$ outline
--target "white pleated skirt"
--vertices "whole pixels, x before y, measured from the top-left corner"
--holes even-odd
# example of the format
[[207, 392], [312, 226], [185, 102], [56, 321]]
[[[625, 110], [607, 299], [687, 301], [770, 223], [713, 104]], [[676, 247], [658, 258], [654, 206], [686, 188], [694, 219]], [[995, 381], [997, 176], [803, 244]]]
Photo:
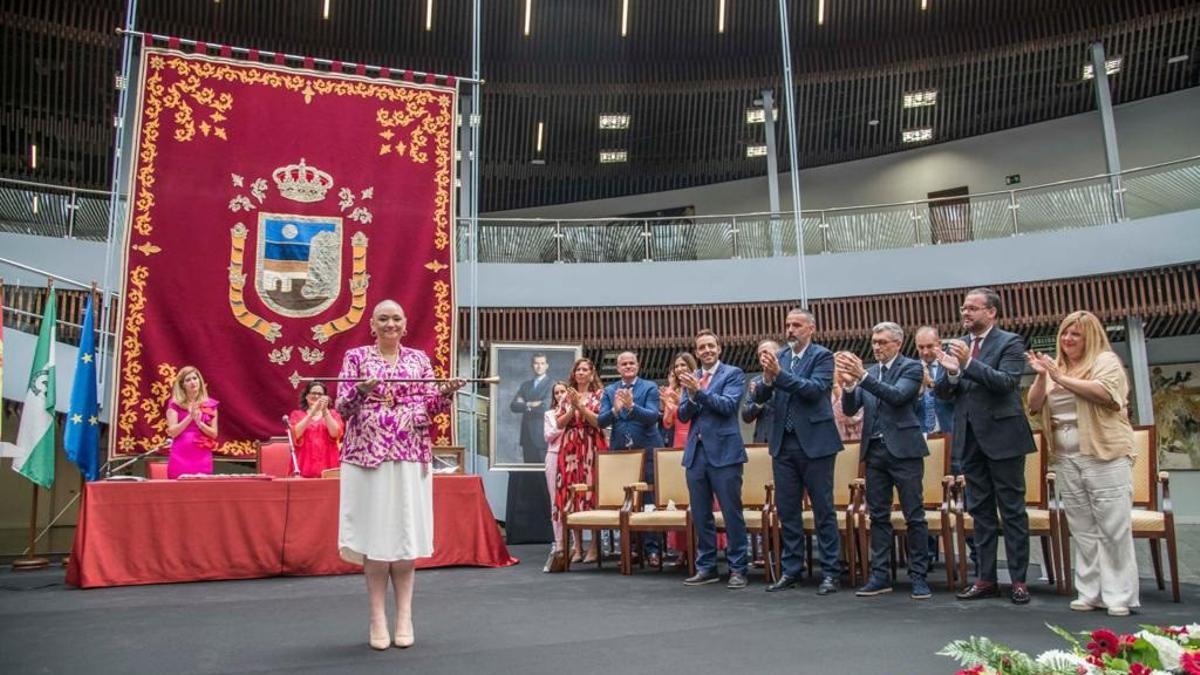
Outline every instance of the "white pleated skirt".
[[400, 561], [432, 556], [433, 549], [432, 473], [427, 465], [418, 462], [390, 461], [370, 469], [347, 463], [341, 463], [340, 490], [340, 512], [338, 542], [340, 556], [348, 562], [361, 565], [365, 558], [378, 561]]

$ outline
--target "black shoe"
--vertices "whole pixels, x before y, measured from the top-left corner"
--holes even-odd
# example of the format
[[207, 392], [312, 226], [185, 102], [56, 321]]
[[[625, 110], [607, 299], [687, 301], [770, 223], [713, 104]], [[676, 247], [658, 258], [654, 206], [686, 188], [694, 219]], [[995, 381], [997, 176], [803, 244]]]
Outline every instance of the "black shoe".
[[972, 600], [995, 597], [999, 597], [999, 588], [995, 583], [977, 582], [959, 592], [956, 596], [958, 600]]
[[838, 592], [839, 586], [837, 579], [831, 576], [824, 576], [818, 588], [817, 594], [822, 596], [832, 594]]
[[798, 581], [796, 578], [783, 573], [777, 581], [766, 588], [766, 592], [776, 592], [791, 589], [797, 585]]
[[747, 585], [747, 579], [743, 573], [731, 572], [727, 586], [728, 589], [736, 590], [745, 588]]
[[686, 578], [683, 583], [688, 586], [696, 586], [714, 583], [720, 581], [720, 577], [716, 570], [709, 570], [707, 571], [699, 571], [693, 576]]
[[1012, 583], [1010, 599], [1012, 603], [1018, 605], [1024, 605], [1029, 603], [1031, 599], [1031, 596], [1025, 583], [1020, 582]]

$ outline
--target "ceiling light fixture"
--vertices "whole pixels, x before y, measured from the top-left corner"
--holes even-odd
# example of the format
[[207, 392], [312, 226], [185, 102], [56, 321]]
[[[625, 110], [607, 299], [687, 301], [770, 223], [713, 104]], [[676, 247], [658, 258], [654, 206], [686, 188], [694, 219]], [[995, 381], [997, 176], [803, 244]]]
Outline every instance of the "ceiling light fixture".
[[31, 169], [37, 169], [38, 159], [38, 147], [36, 143], [30, 145], [30, 165]]
[[767, 157], [767, 145], [749, 145], [746, 147], [745, 154], [746, 158], [752, 158]]
[[907, 130], [902, 132], [902, 141], [905, 143], [913, 143], [931, 140], [933, 132], [931, 127]]
[[631, 116], [627, 113], [601, 113], [599, 116], [598, 125], [600, 130], [615, 130], [628, 129], [630, 126]]
[[1173, 64], [1186, 62], [1190, 58], [1188, 54], [1181, 54], [1169, 58], [1167, 61], [1167, 64]]
[[628, 152], [624, 149], [613, 149], [611, 150], [601, 150], [599, 154], [599, 159], [600, 163], [623, 163], [628, 161]]
[[[765, 123], [766, 117], [765, 110], [760, 107], [758, 108], [749, 108], [745, 109], [745, 124], [761, 124]], [[778, 121], [778, 107], [772, 106], [772, 117], [773, 121]]]
[[928, 8], [928, 0], [921, 0], [920, 7], [922, 11], [926, 11]]
[[532, 0], [525, 0], [524, 11], [524, 35], [528, 37], [531, 33], [531, 18]]
[[323, 19], [328, 20], [330, 12], [330, 4], [331, 0], [324, 0], [323, 5]]
[[39, 212], [39, 196], [35, 194], [32, 198], [32, 214], [36, 216]]
[[544, 126], [544, 121], [538, 121], [537, 125], [536, 140], [536, 152], [540, 154], [543, 150]]
[[[1118, 74], [1121, 70], [1124, 57], [1118, 56], [1105, 61], [1105, 71], [1108, 76]], [[1089, 80], [1094, 78], [1094, 69], [1092, 63], [1086, 63], [1082, 69], [1082, 80]]]
[[725, 31], [725, 24], [726, 4], [725, 0], [718, 0], [718, 24], [717, 29], [719, 33], [723, 34]]
[[823, 25], [825, 17], [825, 0], [818, 0], [818, 10], [817, 21], [818, 25]]
[[874, 127], [879, 125], [880, 124], [880, 120], [876, 119], [872, 119], [867, 122], [868, 126], [870, 126]]
[[923, 90], [907, 92], [903, 95], [903, 100], [902, 107], [906, 109], [932, 106], [937, 104], [938, 90], [934, 89]]
[[628, 33], [629, 0], [622, 0], [621, 13], [621, 37], [627, 37]]
[[425, 31], [432, 31], [433, 16], [434, 0], [426, 0]]

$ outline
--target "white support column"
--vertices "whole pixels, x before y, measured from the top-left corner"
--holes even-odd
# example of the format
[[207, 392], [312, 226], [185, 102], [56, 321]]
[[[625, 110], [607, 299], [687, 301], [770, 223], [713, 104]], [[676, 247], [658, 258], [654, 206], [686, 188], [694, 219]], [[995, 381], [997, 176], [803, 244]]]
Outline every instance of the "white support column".
[[1138, 316], [1127, 316], [1126, 321], [1126, 337], [1129, 348], [1130, 366], [1132, 373], [1131, 391], [1136, 410], [1134, 421], [1137, 425], [1154, 425], [1154, 416], [1146, 341], [1143, 320]]

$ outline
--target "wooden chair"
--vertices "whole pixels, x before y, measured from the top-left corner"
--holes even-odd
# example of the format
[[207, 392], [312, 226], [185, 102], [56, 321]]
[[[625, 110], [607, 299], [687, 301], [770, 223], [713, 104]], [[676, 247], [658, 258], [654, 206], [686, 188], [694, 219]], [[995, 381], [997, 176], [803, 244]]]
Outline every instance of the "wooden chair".
[[[642, 481], [645, 450], [640, 450], [626, 451], [610, 451], [596, 456], [595, 485], [575, 484], [569, 486], [568, 502], [565, 507], [561, 550], [567, 553], [566, 571], [570, 569], [570, 539], [573, 531], [581, 538], [584, 530], [589, 530], [597, 542], [601, 530], [620, 530], [623, 512], [632, 511], [635, 495], [632, 485]], [[595, 509], [573, 512], [574, 497], [582, 493], [594, 493], [596, 500]], [[622, 545], [620, 568], [624, 574], [629, 574], [629, 547]], [[597, 555], [597, 567], [602, 567], [603, 555]]]
[[[689, 507], [690, 497], [686, 477], [686, 470], [682, 465], [683, 449], [668, 449], [655, 450], [654, 473], [654, 486], [643, 483], [635, 483], [632, 487], [637, 494], [631, 511], [622, 511], [620, 523], [621, 557], [622, 561], [630, 559], [631, 555], [626, 549], [632, 545], [632, 532], [683, 532], [687, 547], [685, 553], [687, 557], [690, 575], [695, 573], [695, 552], [694, 527]], [[649, 512], [641, 510], [641, 495], [652, 488], [655, 496], [655, 509]], [[667, 510], [671, 502], [675, 508]], [[660, 556], [659, 570], [663, 569]], [[623, 570], [626, 574], [632, 570]]]
[[[842, 543], [841, 549], [848, 567], [850, 584], [857, 587], [860, 573], [858, 560], [866, 560], [866, 555], [856, 549], [859, 545], [855, 525], [860, 509], [864, 508], [860, 481], [864, 467], [859, 463], [860, 447], [858, 441], [844, 442], [844, 449], [836, 455], [833, 482], [833, 501]], [[806, 493], [802, 516], [806, 546], [808, 576], [814, 576], [814, 562], [813, 541], [815, 534], [815, 519]], [[774, 551], [781, 551], [781, 530], [777, 527], [772, 531]], [[780, 556], [776, 555], [776, 579], [782, 573]], [[777, 523], [777, 509], [771, 514]]]
[[340, 468], [330, 468], [322, 471], [321, 478], [340, 478], [341, 472]]
[[[772, 536], [774, 525], [774, 516], [772, 510], [774, 502], [774, 481], [772, 463], [768, 444], [755, 444], [746, 446], [748, 460], [743, 469], [743, 483], [741, 496], [743, 509], [743, 517], [748, 534], [761, 538], [768, 555], [764, 569], [769, 580], [776, 580], [776, 564], [779, 560], [779, 549], [774, 545], [779, 539]], [[725, 530], [725, 519], [720, 511], [714, 513], [717, 531]]]
[[[954, 539], [950, 516], [951, 486], [954, 480], [950, 472], [951, 445], [949, 436], [940, 434], [926, 438], [929, 453], [924, 459], [923, 483], [922, 487], [925, 516], [930, 534], [940, 537], [945, 554], [946, 577], [948, 590], [955, 590], [957, 577], [954, 550]], [[890, 518], [896, 541], [893, 551], [903, 557], [907, 551], [906, 539], [907, 525], [897, 494], [894, 490], [894, 499]], [[864, 485], [862, 517], [857, 522], [859, 549], [866, 564], [863, 568], [864, 579], [869, 578], [869, 533], [871, 521], [868, 507], [866, 506]], [[896, 566], [892, 565], [893, 580], [896, 575]]]
[[[1148, 539], [1157, 586], [1161, 590], [1165, 589], [1161, 556], [1160, 541], [1166, 540], [1173, 601], [1177, 603], [1181, 601], [1179, 582], [1176, 536], [1172, 503], [1169, 490], [1169, 472], [1157, 470], [1157, 449], [1155, 428], [1151, 426], [1139, 426], [1134, 428], [1135, 463], [1132, 469], [1133, 493], [1132, 527], [1134, 539]], [[1067, 594], [1074, 594], [1074, 589], [1069, 527], [1064, 515], [1060, 520], [1064, 587]], [[1161, 485], [1162, 501], [1159, 508], [1158, 489]]]
[[[1047, 473], [1047, 452], [1041, 430], [1033, 433], [1037, 452], [1026, 455], [1025, 468], [1026, 507], [1029, 525], [1029, 537], [1040, 537], [1043, 562], [1048, 566], [1046, 573], [1050, 583], [1055, 583], [1057, 592], [1063, 593], [1060, 553], [1059, 515], [1057, 501], [1053, 495], [1055, 475]], [[974, 522], [972, 516], [965, 512], [964, 492], [966, 485], [965, 476], [956, 476], [951, 498], [951, 519], [956, 531], [958, 581], [965, 584], [967, 579], [966, 564], [969, 558], [966, 549], [966, 538], [974, 534]], [[998, 536], [1003, 537], [1002, 524]]]
[[257, 444], [256, 459], [256, 473], [265, 474], [277, 477], [288, 477], [293, 475], [293, 469], [290, 443], [285, 439], [272, 439]]

